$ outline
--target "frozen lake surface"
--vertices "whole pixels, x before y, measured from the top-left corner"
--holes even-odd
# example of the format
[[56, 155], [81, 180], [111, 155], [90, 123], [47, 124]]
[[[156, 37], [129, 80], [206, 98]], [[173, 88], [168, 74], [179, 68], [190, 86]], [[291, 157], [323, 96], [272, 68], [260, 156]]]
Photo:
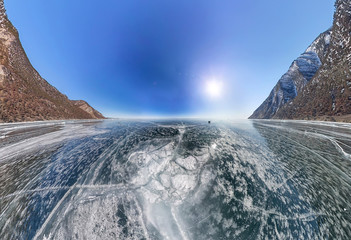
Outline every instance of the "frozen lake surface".
[[59, 121], [53, 122], [0, 125], [0, 239], [351, 239], [351, 124], [295, 121], [215, 121], [209, 124], [204, 120], [182, 120], [129, 121], [108, 120], [104, 121]]

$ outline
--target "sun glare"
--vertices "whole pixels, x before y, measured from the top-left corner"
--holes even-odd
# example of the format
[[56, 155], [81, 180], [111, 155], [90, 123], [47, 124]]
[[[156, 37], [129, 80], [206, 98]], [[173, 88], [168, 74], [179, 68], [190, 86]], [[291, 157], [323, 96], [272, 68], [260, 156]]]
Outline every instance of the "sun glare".
[[207, 95], [212, 98], [218, 98], [220, 97], [222, 93], [223, 83], [220, 81], [215, 80], [211, 80], [206, 82], [205, 90]]

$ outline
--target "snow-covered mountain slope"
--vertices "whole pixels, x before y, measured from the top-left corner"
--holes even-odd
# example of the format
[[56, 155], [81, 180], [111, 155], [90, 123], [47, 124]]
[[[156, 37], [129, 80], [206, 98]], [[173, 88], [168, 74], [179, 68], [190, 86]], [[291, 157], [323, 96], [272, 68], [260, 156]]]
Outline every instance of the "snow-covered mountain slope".
[[281, 78], [273, 89], [268, 97], [254, 113], [249, 117], [255, 119], [268, 119], [273, 117], [281, 107], [296, 97], [303, 88], [312, 78], [316, 73], [324, 60], [329, 47], [331, 30], [328, 30], [320, 35], [307, 49], [304, 53], [297, 58], [291, 65], [289, 69]]

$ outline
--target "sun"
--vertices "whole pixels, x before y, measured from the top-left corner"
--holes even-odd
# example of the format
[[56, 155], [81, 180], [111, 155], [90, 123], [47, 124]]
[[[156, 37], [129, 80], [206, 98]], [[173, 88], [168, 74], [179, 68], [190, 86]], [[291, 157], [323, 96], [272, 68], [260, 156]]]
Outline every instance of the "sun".
[[214, 79], [206, 82], [205, 89], [206, 94], [210, 97], [215, 99], [221, 97], [223, 88], [223, 83], [220, 81]]

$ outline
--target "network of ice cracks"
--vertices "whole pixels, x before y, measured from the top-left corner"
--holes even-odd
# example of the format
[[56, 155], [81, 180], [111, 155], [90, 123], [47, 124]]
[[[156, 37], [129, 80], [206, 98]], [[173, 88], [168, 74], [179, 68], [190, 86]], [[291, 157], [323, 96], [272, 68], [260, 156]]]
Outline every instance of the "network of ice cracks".
[[[185, 225], [182, 221], [182, 215], [177, 207], [188, 200], [193, 201], [201, 196], [208, 183], [214, 179], [214, 173], [206, 166], [216, 147], [215, 143], [207, 147], [201, 148], [185, 156], [178, 153], [186, 127], [178, 127], [168, 126], [168, 128], [178, 129], [179, 133], [174, 137], [163, 139], [151, 139], [134, 151], [130, 153], [126, 162], [109, 161], [111, 172], [107, 182], [100, 184], [101, 174], [106, 166], [106, 159], [114, 159], [115, 149], [107, 149], [106, 154], [102, 154], [101, 161], [97, 161], [82, 184], [76, 185], [66, 194], [58, 205], [63, 206], [59, 209], [55, 209], [56, 214], [49, 217], [37, 234], [35, 238], [59, 239], [71, 236], [77, 236], [89, 238], [106, 239], [117, 237], [132, 239], [162, 239], [188, 239]], [[114, 184], [117, 174], [126, 180], [126, 182]]]
[[[52, 185], [13, 193], [4, 198], [15, 197], [20, 211], [24, 214], [23, 222], [27, 221], [28, 209], [22, 207], [21, 198], [31, 194], [36, 197], [32, 201], [42, 199], [48, 202], [36, 202], [42, 207], [53, 203], [53, 207], [35, 232], [34, 239], [216, 239], [232, 239], [246, 237], [258, 239], [284, 239], [303, 238], [312, 239], [325, 236], [331, 232], [345, 237], [349, 227], [347, 192], [340, 190], [341, 194], [334, 194], [335, 186], [345, 190], [350, 178], [343, 168], [347, 169], [350, 155], [344, 151], [340, 139], [349, 139], [349, 135], [343, 132], [329, 131], [330, 125], [322, 126], [309, 125], [305, 126], [301, 123], [291, 123], [288, 128], [283, 122], [274, 123], [261, 121], [253, 124], [234, 125], [228, 124], [209, 125], [205, 124], [167, 125], [125, 125], [117, 128], [126, 129], [117, 139], [111, 135], [97, 135], [88, 141], [80, 142], [67, 152], [60, 150], [55, 161], [51, 163], [58, 175]], [[64, 184], [65, 172], [69, 173], [80, 167], [85, 168], [73, 185]], [[103, 146], [112, 139], [104, 151], [97, 155], [91, 166], [87, 164], [82, 156]], [[309, 192], [314, 184], [323, 185], [323, 196], [319, 190]], [[33, 140], [23, 140], [24, 146], [31, 146]], [[64, 195], [57, 200], [53, 197], [63, 191]], [[320, 204], [317, 208], [315, 202], [317, 195]], [[61, 135], [66, 139], [66, 130]], [[166, 134], [157, 135], [158, 130]], [[254, 231], [249, 231], [248, 227], [254, 227]], [[335, 202], [329, 201], [332, 195]], [[57, 138], [57, 132], [51, 136]], [[89, 134], [95, 133], [89, 130]]]
[[179, 142], [171, 142], [160, 148], [156, 148], [153, 146], [148, 146], [145, 150], [131, 154], [128, 161], [137, 166], [142, 166], [139, 171], [136, 177], [132, 180], [132, 184], [136, 186], [142, 186], [145, 199], [150, 203], [169, 202], [175, 205], [182, 204], [187, 197], [194, 191], [199, 182], [202, 184], [206, 184], [211, 178], [209, 170], [202, 171], [202, 167], [208, 160], [210, 156], [210, 149], [203, 150], [200, 154], [198, 152], [197, 156], [190, 155], [185, 157], [177, 154], [177, 148], [180, 141], [185, 130], [181, 128], [180, 133]]

